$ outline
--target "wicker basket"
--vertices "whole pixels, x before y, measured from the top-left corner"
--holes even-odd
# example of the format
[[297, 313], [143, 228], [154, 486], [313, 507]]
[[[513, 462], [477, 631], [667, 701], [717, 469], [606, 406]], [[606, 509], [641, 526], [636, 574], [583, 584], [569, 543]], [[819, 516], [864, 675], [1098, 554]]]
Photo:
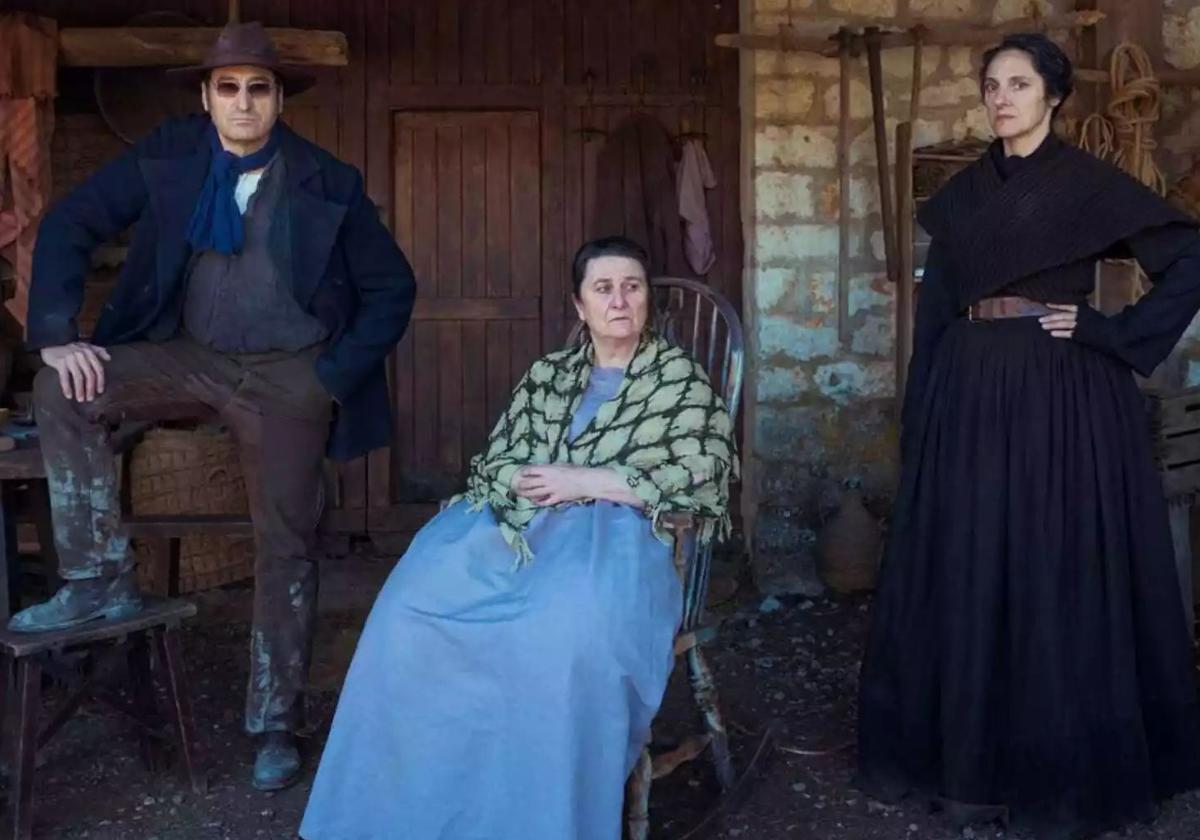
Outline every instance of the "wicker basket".
[[[158, 515], [243, 514], [248, 513], [248, 501], [236, 444], [229, 432], [206, 429], [187, 430], [155, 429], [148, 432], [142, 442], [132, 452], [129, 466], [131, 511], [134, 516]], [[254, 572], [253, 538], [205, 535], [181, 537], [178, 582], [180, 592], [193, 592], [252, 577]], [[148, 589], [156, 585], [154, 565], [147, 563], [138, 563], [139, 582]], [[134, 545], [139, 560], [149, 555], [144, 548]]]

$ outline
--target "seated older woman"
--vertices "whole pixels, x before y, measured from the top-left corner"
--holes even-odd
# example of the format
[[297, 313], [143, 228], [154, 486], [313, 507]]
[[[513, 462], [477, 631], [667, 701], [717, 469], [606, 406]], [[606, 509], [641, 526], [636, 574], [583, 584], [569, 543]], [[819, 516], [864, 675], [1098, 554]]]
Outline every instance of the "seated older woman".
[[728, 481], [737, 469], [729, 415], [702, 371], [687, 355], [646, 330], [651, 300], [645, 251], [628, 239], [608, 238], [585, 244], [572, 264], [575, 305], [587, 329], [581, 346], [545, 355], [525, 373], [485, 450], [472, 461], [468, 490], [419, 532], [377, 598], [349, 671], [300, 832], [308, 840], [619, 840], [624, 784], [645, 742], [669, 678], [682, 595], [659, 519], [666, 512], [689, 511], [701, 518], [701, 540], [711, 539], [728, 527]]

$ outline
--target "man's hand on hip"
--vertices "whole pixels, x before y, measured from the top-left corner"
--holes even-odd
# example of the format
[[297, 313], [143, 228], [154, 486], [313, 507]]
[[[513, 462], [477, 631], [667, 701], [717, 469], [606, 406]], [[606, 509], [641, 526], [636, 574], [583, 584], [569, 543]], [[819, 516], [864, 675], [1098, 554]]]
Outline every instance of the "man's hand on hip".
[[69, 344], [44, 348], [39, 352], [43, 361], [57, 372], [64, 397], [82, 402], [90, 402], [103, 393], [105, 386], [104, 362], [112, 360], [109, 354], [103, 347], [84, 342], [75, 342]]

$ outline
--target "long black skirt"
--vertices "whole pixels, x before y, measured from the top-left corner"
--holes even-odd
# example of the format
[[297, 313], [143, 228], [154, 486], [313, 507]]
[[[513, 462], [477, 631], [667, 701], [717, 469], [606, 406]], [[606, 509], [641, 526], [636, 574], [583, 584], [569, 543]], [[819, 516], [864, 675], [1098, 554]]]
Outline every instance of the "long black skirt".
[[1001, 813], [1041, 837], [1078, 837], [1154, 816], [1156, 801], [1200, 784], [1200, 723], [1190, 648], [1161, 482], [1153, 464], [1145, 404], [1127, 366], [1070, 340], [1051, 338], [1032, 317], [994, 322], [955, 321], [939, 344], [902, 475], [888, 551], [881, 573], [861, 683], [858, 784], [870, 794], [889, 801], [911, 792], [932, 797], [967, 815]]

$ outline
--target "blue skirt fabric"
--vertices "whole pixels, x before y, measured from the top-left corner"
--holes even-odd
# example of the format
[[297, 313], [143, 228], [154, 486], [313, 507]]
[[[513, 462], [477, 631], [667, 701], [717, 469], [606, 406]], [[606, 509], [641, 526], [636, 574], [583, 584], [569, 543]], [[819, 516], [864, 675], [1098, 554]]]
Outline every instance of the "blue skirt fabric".
[[518, 571], [488, 507], [475, 513], [463, 502], [445, 509], [418, 534], [384, 586], [369, 617], [347, 677], [300, 831], [306, 840], [620, 840], [624, 784], [646, 740], [673, 666], [673, 639], [681, 612], [682, 590], [672, 565], [669, 547], [653, 536], [647, 517], [630, 507], [604, 501], [541, 512], [526, 533], [536, 559]]

